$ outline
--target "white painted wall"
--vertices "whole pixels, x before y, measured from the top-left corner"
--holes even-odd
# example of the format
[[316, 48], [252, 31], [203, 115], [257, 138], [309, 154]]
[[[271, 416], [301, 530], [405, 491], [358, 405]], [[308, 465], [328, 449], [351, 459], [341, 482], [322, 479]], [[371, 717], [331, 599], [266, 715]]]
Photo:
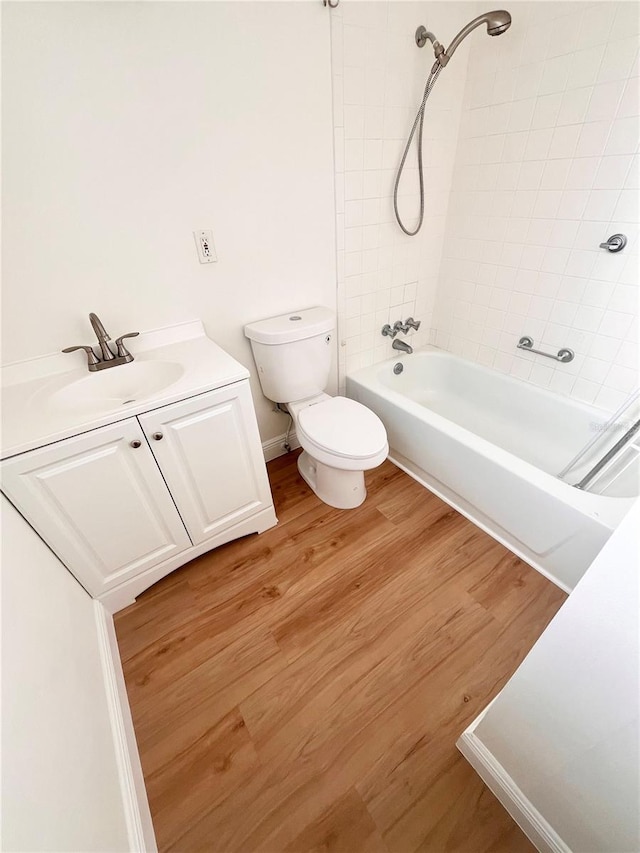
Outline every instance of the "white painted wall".
[[477, 725], [474, 734], [571, 850], [581, 853], [632, 853], [640, 848], [640, 777], [638, 772], [640, 752], [640, 563], [639, 556], [640, 504], [636, 505], [621, 524], [527, 657]]
[[[488, 38], [482, 29], [469, 36], [469, 62], [431, 342], [460, 355], [551, 390], [613, 411], [638, 382], [638, 312], [640, 288], [638, 188], [640, 10], [637, 2], [516, 2], [507, 5], [514, 19], [511, 28], [499, 38]], [[565, 365], [515, 349], [521, 335], [531, 335], [537, 347], [553, 353], [565, 345], [575, 350], [575, 361]], [[623, 253], [609, 254], [598, 245], [616, 232], [625, 232], [630, 241]]]
[[97, 633], [94, 602], [7, 501], [2, 497], [2, 812], [2, 849], [9, 851], [122, 851], [130, 849]]
[[[336, 214], [338, 245], [338, 297], [340, 320], [340, 372], [351, 371], [391, 356], [391, 338], [381, 336], [382, 325], [412, 316], [423, 320], [421, 330], [408, 336], [416, 346], [427, 344], [436, 295], [446, 216], [464, 88], [468, 53], [465, 45], [442, 74], [429, 100], [423, 146], [426, 194], [424, 227], [415, 238], [404, 235], [394, 219], [392, 196], [396, 170], [423, 95], [425, 83], [435, 57], [429, 45], [420, 50], [413, 39], [417, 26], [424, 23], [446, 44], [472, 15], [473, 4], [465, 2], [408, 2], [404, 0], [380, 0], [360, 2], [349, 0], [332, 11], [332, 55], [336, 179]], [[418, 174], [414, 140], [400, 186], [400, 210], [407, 225], [413, 228], [419, 211]]]
[[[319, 303], [336, 308], [336, 286], [329, 13], [320, 2], [89, 2], [3, 3], [3, 363], [48, 353], [67, 345], [91, 342], [87, 313], [97, 311], [112, 336], [133, 329], [148, 329], [201, 317], [210, 336], [252, 370], [254, 395], [263, 440], [282, 433], [286, 424], [261, 395], [243, 325], [248, 321]], [[198, 264], [192, 230], [212, 227], [219, 261], [211, 265]]]

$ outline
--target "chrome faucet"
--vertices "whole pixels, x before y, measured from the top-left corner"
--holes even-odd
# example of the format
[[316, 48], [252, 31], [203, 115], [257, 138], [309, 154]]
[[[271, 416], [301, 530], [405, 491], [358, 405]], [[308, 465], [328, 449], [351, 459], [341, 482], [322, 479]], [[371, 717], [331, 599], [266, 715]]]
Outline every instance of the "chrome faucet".
[[108, 342], [111, 338], [107, 333], [101, 321], [95, 313], [89, 313], [89, 319], [98, 340], [102, 356], [102, 361], [109, 361], [115, 359], [116, 357], [109, 347]]
[[97, 338], [101, 353], [101, 358], [97, 355], [91, 346], [82, 345], [63, 348], [62, 353], [68, 353], [82, 349], [86, 352], [88, 370], [93, 372], [131, 362], [135, 359], [132, 354], [128, 352], [123, 342], [126, 338], [138, 336], [140, 332], [133, 332], [125, 334], [116, 339], [116, 355], [112, 350], [108, 343], [111, 339], [99, 318], [95, 313], [90, 313], [89, 319]]
[[392, 345], [392, 349], [400, 351], [409, 354], [413, 354], [413, 348], [408, 344], [402, 340], [394, 339]]

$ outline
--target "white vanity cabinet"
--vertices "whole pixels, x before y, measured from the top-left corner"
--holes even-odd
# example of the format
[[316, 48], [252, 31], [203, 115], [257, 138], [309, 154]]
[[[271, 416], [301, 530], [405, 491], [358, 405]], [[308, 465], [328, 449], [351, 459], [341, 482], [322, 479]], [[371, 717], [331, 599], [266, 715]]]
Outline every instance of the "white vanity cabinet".
[[204, 542], [226, 528], [272, 506], [272, 501], [248, 383], [243, 382], [141, 415], [139, 420], [194, 545]]
[[262, 532], [276, 522], [248, 381], [244, 380], [9, 458], [2, 462], [2, 490], [91, 595], [102, 600], [109, 609], [116, 610], [132, 602], [137, 594], [180, 565], [218, 545], [251, 532]]
[[98, 597], [116, 585], [191, 546], [190, 540], [136, 418], [127, 420], [41, 448], [3, 462], [2, 469], [3, 490], [55, 553], [94, 597]]

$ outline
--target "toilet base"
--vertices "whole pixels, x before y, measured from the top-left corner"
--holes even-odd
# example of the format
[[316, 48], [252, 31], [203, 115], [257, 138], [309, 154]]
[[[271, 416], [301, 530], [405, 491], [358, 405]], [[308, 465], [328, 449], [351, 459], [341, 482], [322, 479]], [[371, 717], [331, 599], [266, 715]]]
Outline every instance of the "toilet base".
[[330, 506], [340, 509], [356, 508], [362, 504], [366, 497], [366, 490], [363, 471], [342, 470], [328, 466], [312, 458], [307, 452], [303, 451], [298, 458], [297, 463], [299, 472], [307, 484], [322, 501]]

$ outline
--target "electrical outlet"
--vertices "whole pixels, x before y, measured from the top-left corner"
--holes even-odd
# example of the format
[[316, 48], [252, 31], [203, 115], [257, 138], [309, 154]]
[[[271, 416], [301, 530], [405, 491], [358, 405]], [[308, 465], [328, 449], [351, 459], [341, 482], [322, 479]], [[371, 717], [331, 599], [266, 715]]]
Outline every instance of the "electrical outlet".
[[211, 230], [199, 230], [193, 232], [196, 244], [199, 260], [201, 264], [206, 264], [216, 262], [217, 258]]

